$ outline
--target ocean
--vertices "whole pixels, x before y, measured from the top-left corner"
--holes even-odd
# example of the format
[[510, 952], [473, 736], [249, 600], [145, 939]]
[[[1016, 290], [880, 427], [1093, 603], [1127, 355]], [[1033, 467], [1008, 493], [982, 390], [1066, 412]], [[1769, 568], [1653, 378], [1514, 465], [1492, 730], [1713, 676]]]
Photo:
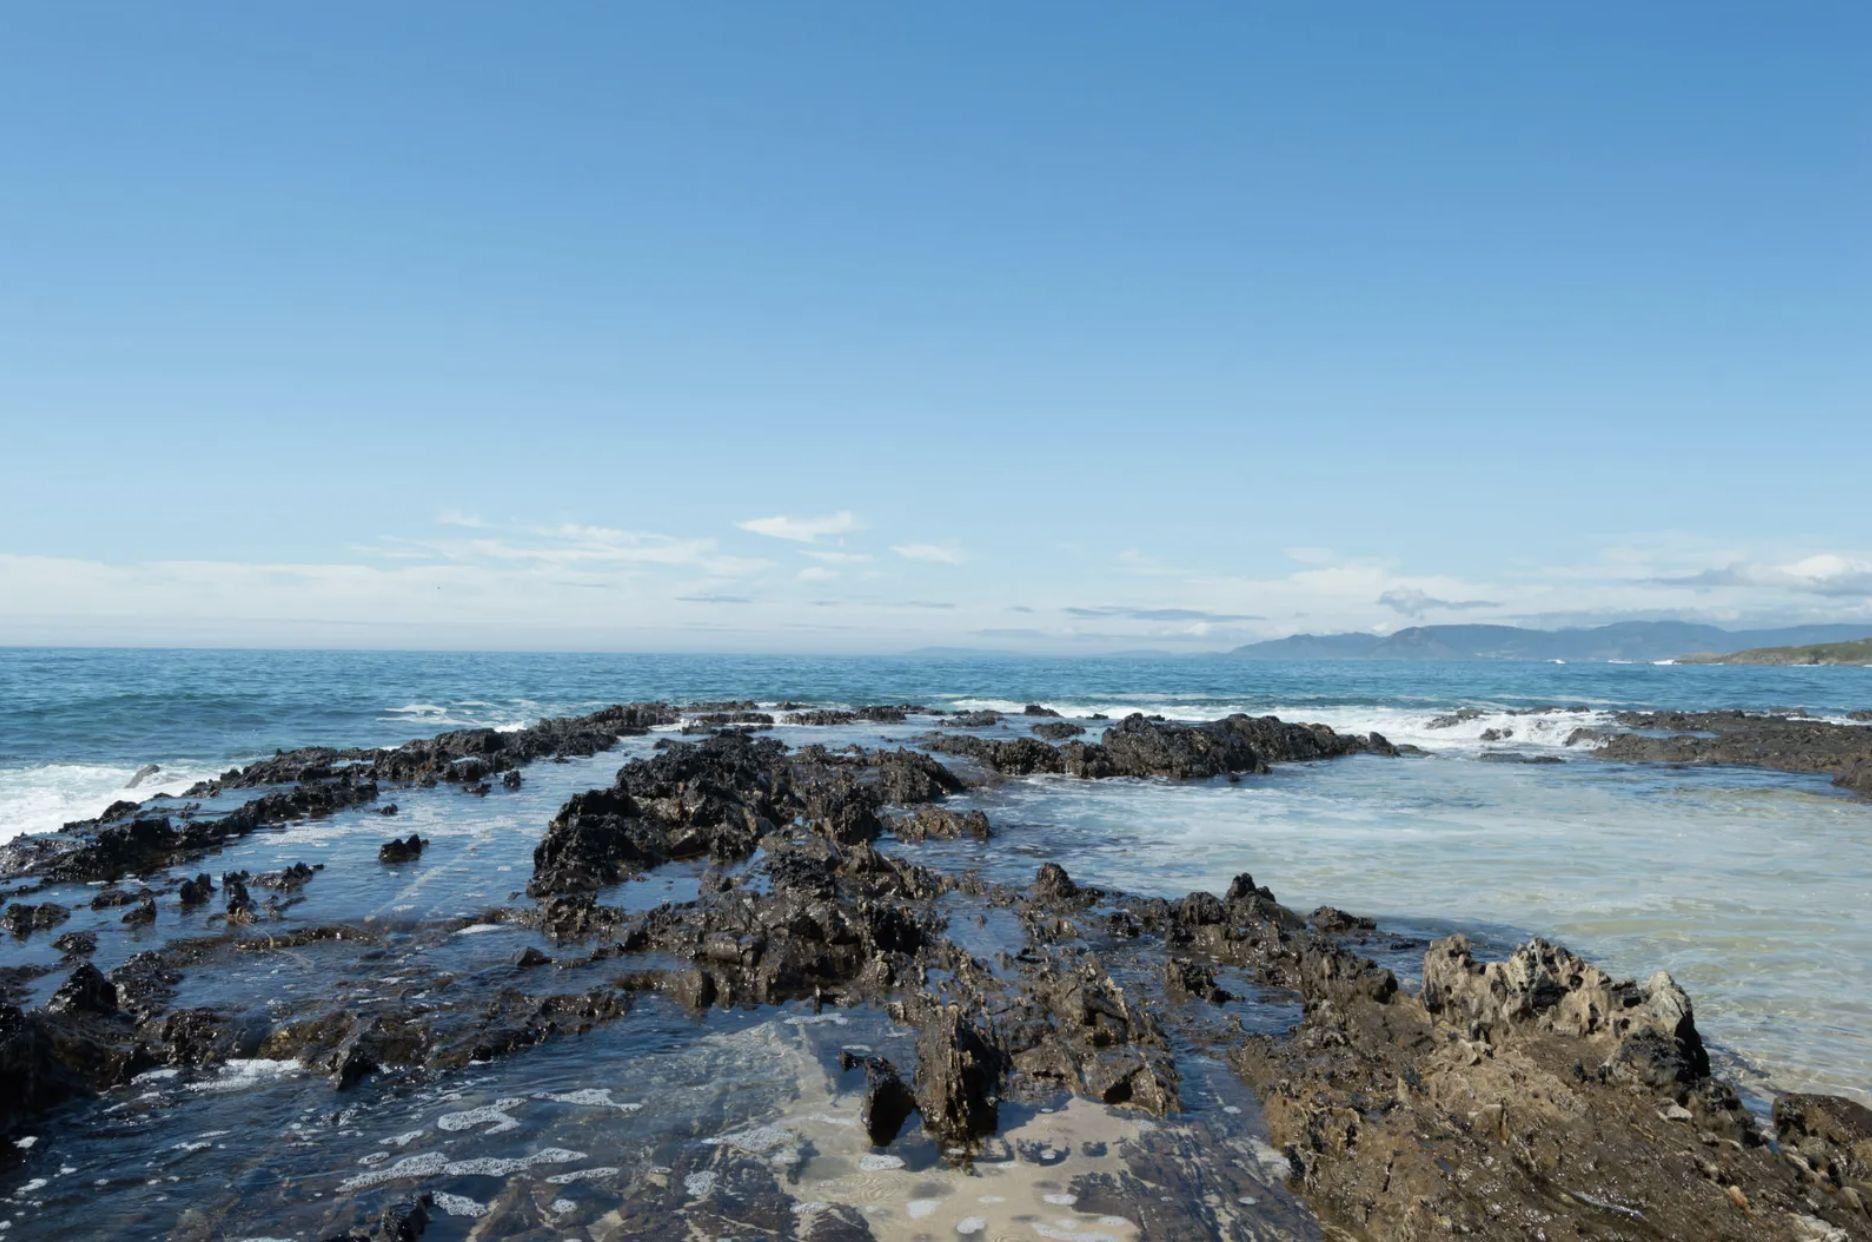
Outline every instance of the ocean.
[[[1492, 954], [1534, 935], [1556, 940], [1621, 975], [1669, 970], [1695, 1000], [1699, 1028], [1758, 1109], [1771, 1091], [1811, 1088], [1872, 1100], [1872, 808], [1816, 777], [1727, 768], [1682, 769], [1604, 763], [1567, 740], [1623, 708], [1802, 710], [1832, 720], [1872, 706], [1872, 669], [1519, 663], [1259, 662], [1212, 659], [879, 658], [40, 649], [0, 651], [0, 838], [53, 829], [123, 798], [168, 791], [283, 747], [387, 744], [463, 726], [506, 727], [628, 700], [742, 698], [827, 704], [906, 703], [1013, 711], [1037, 702], [1072, 718], [1142, 712], [1198, 721], [1241, 711], [1383, 734], [1426, 755], [1287, 765], [1238, 783], [1022, 778], [968, 795], [996, 824], [994, 850], [969, 841], [919, 845], [922, 860], [1023, 884], [1040, 861], [1059, 861], [1078, 880], [1167, 896], [1221, 888], [1243, 871], [1300, 911], [1328, 903], [1414, 936], [1464, 931]], [[631, 747], [608, 754], [539, 770], [515, 796], [467, 799], [452, 791], [408, 791], [399, 827], [437, 839], [420, 884], [334, 868], [307, 890], [321, 917], [391, 916], [408, 922], [469, 915], [514, 895], [545, 823], [569, 793], [605, 783]], [[803, 1032], [744, 1014], [715, 1014], [698, 1042], [678, 1015], [646, 1012], [642, 1029], [612, 1030], [482, 1074], [535, 1077], [370, 1105], [413, 1115], [499, 1092], [501, 1100], [582, 1098], [606, 1086], [605, 1055], [681, 1056], [695, 1084], [721, 1083], [740, 1067], [769, 1081], [800, 1058]], [[291, 1082], [291, 1066], [249, 1061], [167, 1103], [141, 1139], [116, 1122], [71, 1140], [65, 1163], [79, 1170], [121, 1159], [127, 1142], [171, 1154], [181, 1108], [207, 1130], [273, 1124], [264, 1117], [217, 1114], [215, 1100], [243, 1092], [322, 1116], [326, 1088]], [[362, 810], [253, 837], [206, 865], [260, 869], [331, 855], [384, 829]], [[305, 1177], [356, 1177], [360, 1155], [332, 1137], [305, 1139]], [[787, 741], [909, 741], [927, 723], [774, 732]], [[693, 894], [696, 874], [673, 866], [650, 882], [623, 886], [637, 905]], [[170, 1221], [154, 1190], [125, 1188], [110, 1217], [122, 1224]], [[517, 931], [492, 926], [445, 941], [461, 954], [515, 951]], [[696, 1098], [684, 1134], [703, 1116], [740, 1107]], [[1491, 750], [1563, 763], [1483, 762]], [[160, 769], [130, 794], [123, 787], [147, 763]], [[9, 947], [9, 960], [37, 960], [35, 945]], [[312, 969], [280, 988], [321, 986]]]

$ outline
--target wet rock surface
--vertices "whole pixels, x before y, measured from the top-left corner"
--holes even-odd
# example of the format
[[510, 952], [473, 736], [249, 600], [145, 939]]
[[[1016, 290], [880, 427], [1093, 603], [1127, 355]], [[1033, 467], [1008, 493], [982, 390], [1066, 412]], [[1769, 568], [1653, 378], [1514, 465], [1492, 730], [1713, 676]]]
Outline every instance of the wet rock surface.
[[1108, 727], [1097, 743], [1069, 742], [1057, 747], [1035, 737], [987, 738], [965, 734], [939, 734], [925, 740], [929, 750], [966, 757], [997, 773], [1012, 776], [1051, 773], [1087, 778], [1130, 777], [1164, 777], [1184, 779], [1267, 772], [1273, 763], [1319, 760], [1360, 753], [1395, 755], [1396, 751], [1381, 735], [1341, 735], [1326, 726], [1290, 724], [1271, 717], [1233, 715], [1217, 721], [1192, 724], [1134, 714]]
[[1842, 724], [1787, 716], [1734, 711], [1707, 712], [1621, 712], [1615, 717], [1619, 728], [1580, 729], [1568, 738], [1568, 745], [1591, 745], [1599, 757], [1620, 762], [1742, 766], [1830, 776], [1836, 785], [1863, 796], [1872, 797], [1872, 729], [1862, 724]]
[[[400, 870], [376, 867], [376, 835], [355, 854], [262, 869], [159, 875], [151, 859], [196, 860], [245, 834], [188, 835], [211, 822], [165, 809], [168, 834], [122, 842], [108, 831], [153, 819], [148, 803], [14, 854], [22, 889], [84, 877], [104, 918], [148, 908], [157, 922], [129, 952], [93, 962], [98, 936], [72, 933], [0, 1003], [0, 1129], [10, 1138], [59, 1124], [50, 1110], [165, 1073], [285, 1064], [329, 1091], [319, 1125], [334, 1127], [375, 1088], [442, 1085], [671, 1010], [694, 1020], [784, 1006], [800, 1024], [879, 1014], [901, 1041], [840, 1053], [842, 1072], [862, 1076], [858, 1124], [885, 1169], [916, 1143], [959, 1170], [1004, 1159], [1018, 1120], [1072, 1102], [1155, 1123], [1204, 1108], [1219, 1074], [1251, 1088], [1298, 1191], [1331, 1228], [1353, 1236], [1871, 1237], [1872, 1112], [1833, 1096], [1784, 1096], [1771, 1143], [1712, 1069], [1688, 997], [1668, 976], [1622, 981], [1541, 940], [1487, 962], [1460, 936], [1427, 945], [1416, 991], [1358, 949], [1376, 932], [1370, 920], [1326, 906], [1303, 918], [1246, 874], [1221, 891], [1152, 898], [1082, 883], [1055, 861], [1039, 861], [1024, 885], [924, 865], [936, 849], [1012, 849], [964, 799], [973, 776], [1252, 778], [1278, 763], [1395, 753], [1385, 740], [1245, 715], [1197, 726], [1133, 715], [1092, 743], [941, 732], [928, 749], [968, 761], [957, 770], [922, 750], [798, 746], [736, 729], [650, 747], [603, 784], [566, 797], [504, 903], [469, 917], [314, 920], [320, 894], [350, 867], [418, 878], [436, 865], [419, 835], [395, 842]], [[852, 1204], [804, 1203], [754, 1132], [734, 1139], [753, 1160], [634, 1167], [603, 1236], [644, 1236], [680, 1216], [697, 1236], [884, 1237]], [[518, 1176], [498, 1196], [468, 1204], [438, 1183], [452, 1162], [398, 1147], [359, 1163], [320, 1237], [420, 1237], [485, 1212], [487, 1236], [553, 1235], [563, 1188], [534, 1201]], [[1173, 1170], [1138, 1161], [1057, 1192], [1135, 1220], [1145, 1236], [1265, 1236], [1222, 1209], [1263, 1194], [1226, 1160], [1190, 1150]], [[367, 755], [368, 780], [467, 784], [631, 729], [680, 725], [679, 710], [634, 705], [552, 725], [511, 749], [459, 734]], [[315, 751], [268, 760], [266, 795], [317, 819], [331, 789], [361, 789]], [[31, 939], [72, 908], [14, 893], [1, 916]], [[667, 901], [625, 901], [648, 878], [681, 866], [697, 876], [691, 890]], [[457, 1109], [443, 1127], [507, 1128], [518, 1100]], [[1293, 1015], [1277, 1027], [1245, 1025], [1244, 994], [1282, 996]], [[287, 993], [269, 983], [283, 967], [317, 961], [319, 986]], [[1014, 1154], [1034, 1168], [1065, 1156], [1037, 1145]], [[690, 707], [687, 716], [755, 711], [732, 703]]]

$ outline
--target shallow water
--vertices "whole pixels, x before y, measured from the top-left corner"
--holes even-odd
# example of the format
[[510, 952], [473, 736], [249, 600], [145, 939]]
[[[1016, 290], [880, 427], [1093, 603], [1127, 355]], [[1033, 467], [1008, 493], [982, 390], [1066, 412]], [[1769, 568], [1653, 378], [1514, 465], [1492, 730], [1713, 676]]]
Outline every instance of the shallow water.
[[[1872, 677], [1859, 670], [1450, 665], [1231, 666], [1209, 661], [924, 663], [218, 653], [8, 653], [0, 653], [0, 834], [99, 809], [140, 762], [161, 762], [180, 781], [297, 742], [387, 743], [472, 721], [497, 724], [645, 696], [1054, 705], [1070, 713], [1147, 707], [1198, 719], [1241, 708], [1383, 732], [1433, 751], [1423, 758], [1294, 765], [1238, 782], [1014, 780], [968, 796], [994, 820], [996, 841], [895, 845], [923, 863], [1024, 884], [1041, 861], [1059, 861], [1079, 880], [1172, 897], [1250, 872], [1291, 907], [1332, 903], [1418, 937], [1462, 929], [1496, 952], [1531, 934], [1558, 939], [1619, 973], [1669, 969], [1689, 991], [1722, 1066], [1758, 1092], [1810, 1087], [1872, 1097], [1872, 807], [1817, 779], [1729, 769], [1676, 770], [1606, 764], [1564, 747], [1566, 734], [1617, 706], [1797, 706], [1829, 716], [1872, 704]], [[1310, 1236], [1313, 1226], [1279, 1187], [1279, 1162], [1260, 1143], [1253, 1101], [1227, 1071], [1185, 1055], [1187, 1114], [1166, 1125], [1080, 1101], [1011, 1120], [1000, 1157], [959, 1173], [908, 1133], [881, 1168], [853, 1129], [860, 1076], [836, 1068], [840, 1047], [873, 1046], [908, 1064], [907, 1035], [878, 1013], [769, 1010], [691, 1017], [650, 998], [618, 1022], [431, 1082], [374, 1081], [347, 1093], [292, 1067], [253, 1060], [213, 1075], [158, 1076], [46, 1120], [0, 1186], [6, 1237], [53, 1236], [80, 1222], [115, 1235], [322, 1237], [358, 1196], [424, 1187], [446, 1194], [445, 1239], [500, 1220], [501, 1236], [612, 1237], [674, 1218], [702, 1237], [799, 1228], [798, 1204], [853, 1204], [882, 1236], [1134, 1238], [1148, 1223], [1122, 1206], [1153, 1175], [1162, 1194], [1197, 1197], [1230, 1236]], [[402, 1004], [439, 974], [479, 988], [510, 981], [523, 948], [554, 949], [533, 931], [485, 920], [524, 889], [538, 835], [569, 793], [599, 785], [652, 738], [586, 760], [529, 766], [521, 790], [385, 789], [401, 813], [386, 819], [368, 807], [247, 837], [191, 871], [326, 864], [283, 915], [281, 928], [368, 920], [369, 936], [236, 959], [186, 974], [177, 1007], [265, 994], [276, 1018], [352, 976], [347, 1005]], [[154, 927], [130, 930], [77, 886], [41, 897], [75, 906], [66, 930], [96, 930], [101, 969], [167, 940], [212, 932], [205, 916], [164, 904]], [[704, 868], [671, 864], [602, 898], [635, 909], [694, 897]], [[1004, 914], [961, 904], [950, 934], [986, 959], [1016, 933]], [[908, 742], [933, 722], [774, 731], [787, 742]], [[1251, 1030], [1279, 1030], [1294, 1017], [1288, 997], [1250, 994], [1232, 1014]], [[376, 845], [414, 830], [433, 842], [417, 865], [378, 867]], [[44, 933], [0, 946], [5, 966], [52, 965]], [[1201, 1150], [1234, 1150], [1242, 1184], [1223, 1186]], [[557, 968], [562, 991], [600, 982], [602, 967]], [[1566, 759], [1542, 765], [1478, 761], [1493, 749]], [[1438, 728], [1434, 716], [1470, 704], [1490, 714]], [[23, 999], [42, 1003], [64, 971], [31, 982]], [[1564, 713], [1513, 717], [1509, 710], [1557, 703]], [[1416, 948], [1385, 959], [1408, 978]]]

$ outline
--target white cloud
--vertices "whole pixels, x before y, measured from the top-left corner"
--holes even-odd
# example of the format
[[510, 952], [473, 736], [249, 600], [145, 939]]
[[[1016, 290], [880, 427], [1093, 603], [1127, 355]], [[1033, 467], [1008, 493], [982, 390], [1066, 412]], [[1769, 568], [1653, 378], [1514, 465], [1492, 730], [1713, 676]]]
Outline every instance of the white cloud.
[[869, 563], [875, 559], [871, 554], [828, 550], [801, 549], [801, 555], [830, 564], [858, 564]]
[[1820, 553], [1784, 563], [1736, 562], [1691, 573], [1653, 578], [1657, 584], [1683, 586], [1704, 590], [1723, 588], [1764, 588], [1833, 597], [1872, 597], [1872, 561], [1833, 553]]
[[740, 529], [764, 536], [797, 542], [813, 543], [822, 538], [849, 533], [860, 528], [860, 522], [850, 510], [841, 510], [832, 514], [820, 516], [799, 516], [777, 515], [746, 520], [736, 524]]
[[838, 579], [837, 571], [821, 566], [810, 566], [799, 571], [796, 575], [797, 580], [803, 582], [828, 582]]
[[714, 538], [691, 538], [573, 523], [564, 523], [457, 538], [417, 539], [387, 536], [367, 552], [403, 561], [530, 564], [591, 572], [620, 571], [656, 566], [693, 568], [714, 577], [741, 577], [773, 567], [773, 561], [724, 554]]
[[442, 509], [435, 518], [438, 525], [477, 529], [486, 527], [488, 523], [478, 516], [458, 509]]
[[953, 565], [961, 565], [967, 560], [966, 555], [960, 548], [952, 544], [915, 543], [891, 546], [891, 551], [902, 557], [915, 561]]

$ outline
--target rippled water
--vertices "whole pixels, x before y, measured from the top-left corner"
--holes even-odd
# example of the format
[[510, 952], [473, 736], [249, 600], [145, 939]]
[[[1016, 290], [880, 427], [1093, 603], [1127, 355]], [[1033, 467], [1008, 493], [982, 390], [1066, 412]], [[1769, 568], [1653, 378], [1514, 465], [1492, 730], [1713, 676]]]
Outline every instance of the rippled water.
[[[471, 722], [497, 725], [644, 696], [1011, 706], [1044, 701], [1072, 714], [1147, 709], [1199, 719], [1243, 708], [1384, 733], [1431, 749], [1427, 757], [1287, 766], [1241, 782], [1019, 780], [969, 795], [996, 823], [995, 841], [893, 845], [931, 864], [1025, 882], [1040, 861], [1061, 861], [1077, 878], [1153, 894], [1219, 888], [1245, 870], [1294, 907], [1330, 903], [1421, 935], [1461, 928], [1497, 950], [1531, 934], [1558, 939], [1620, 973], [1669, 968], [1690, 992], [1723, 1065], [1759, 1090], [1818, 1087], [1872, 1099], [1872, 805], [1818, 779], [1729, 769], [1678, 770], [1605, 764], [1563, 746], [1570, 730], [1620, 706], [1800, 708], [1829, 717], [1872, 705], [1868, 670], [1456, 664], [1235, 664], [1219, 661], [980, 662], [312, 653], [0, 652], [0, 836], [100, 810], [140, 764], [158, 762], [170, 787], [288, 744], [386, 743]], [[904, 1167], [867, 1168], [853, 1128], [856, 1083], [834, 1064], [839, 1047], [905, 1040], [881, 1014], [845, 1013], [843, 1027], [795, 1009], [691, 1017], [649, 1002], [612, 1027], [516, 1055], [441, 1083], [387, 1084], [344, 1096], [290, 1067], [252, 1061], [214, 1075], [157, 1077], [51, 1120], [21, 1166], [0, 1180], [0, 1213], [12, 1237], [51, 1236], [85, 1220], [116, 1236], [317, 1236], [355, 1195], [429, 1186], [448, 1195], [440, 1237], [466, 1236], [482, 1211], [528, 1221], [538, 1237], [611, 1236], [675, 1203], [692, 1223], [721, 1201], [743, 1161], [785, 1159], [787, 1181], [805, 1201], [863, 1202], [884, 1237], [1022, 1219], [1073, 1237], [1138, 1237], [1139, 1223], [1113, 1203], [1052, 1201], [1118, 1167], [1178, 1167], [1179, 1153], [1233, 1143], [1248, 1183], [1203, 1191], [1219, 1204], [1248, 1198], [1267, 1236], [1307, 1236], [1310, 1225], [1278, 1188], [1278, 1161], [1258, 1149], [1252, 1101], [1227, 1072], [1192, 1070], [1191, 1114], [1156, 1132], [1134, 1117], [1081, 1103], [1019, 1119], [1005, 1160], [964, 1178], [912, 1143]], [[398, 791], [397, 829], [433, 839], [419, 869], [374, 866], [385, 823], [366, 808], [244, 839], [203, 867], [262, 871], [300, 860], [326, 864], [287, 921], [377, 920], [383, 945], [325, 945], [186, 976], [179, 1007], [267, 989], [281, 1008], [326, 991], [360, 951], [381, 953], [383, 979], [414, 963], [497, 986], [535, 933], [470, 921], [520, 893], [543, 825], [570, 793], [601, 784], [646, 738], [604, 756], [529, 768], [524, 788], [475, 799], [453, 789]], [[79, 903], [66, 930], [97, 930], [104, 970], [165, 939], [207, 932], [206, 916], [165, 907], [156, 926], [138, 930]], [[635, 909], [694, 896], [700, 869], [675, 864], [604, 897]], [[777, 732], [785, 741], [905, 741], [924, 724]], [[1253, 1029], [1279, 1029], [1284, 1001], [1267, 996], [1237, 1014]], [[5, 965], [52, 960], [42, 935], [0, 949]], [[1566, 759], [1557, 765], [1480, 762], [1491, 749]], [[958, 911], [952, 935], [994, 940], [993, 918], [965, 926]], [[1432, 718], [1465, 705], [1490, 714], [1442, 728]], [[743, 1151], [731, 1137], [758, 1128], [771, 1150]], [[57, 975], [34, 981], [23, 1000], [44, 1001]], [[1533, 718], [1505, 712], [1547, 704], [1567, 710]]]

